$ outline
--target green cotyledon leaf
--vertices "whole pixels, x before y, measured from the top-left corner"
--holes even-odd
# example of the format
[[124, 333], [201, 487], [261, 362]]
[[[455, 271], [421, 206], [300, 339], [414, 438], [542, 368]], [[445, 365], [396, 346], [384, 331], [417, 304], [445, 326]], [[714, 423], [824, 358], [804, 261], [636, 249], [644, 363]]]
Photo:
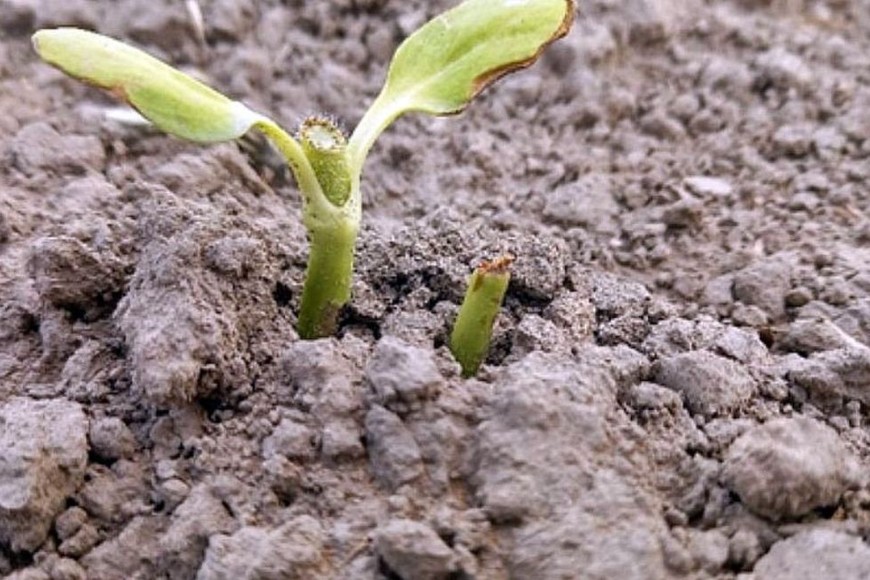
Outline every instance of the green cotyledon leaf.
[[193, 141], [206, 143], [232, 140], [244, 135], [253, 125], [267, 120], [239, 102], [232, 100], [198, 81], [140, 50], [100, 34], [74, 28], [42, 29], [33, 35], [33, 46], [42, 59], [75, 78], [104, 89], [130, 105], [160, 129], [173, 135]]
[[361, 122], [352, 139], [351, 148], [358, 157], [364, 157], [372, 143], [386, 126], [403, 112], [415, 111], [438, 115], [458, 113], [483, 89], [502, 76], [532, 64], [549, 44], [568, 33], [573, 21], [574, 0], [467, 0], [461, 4], [431, 20], [405, 40], [398, 48], [390, 65], [385, 85], [375, 102]]

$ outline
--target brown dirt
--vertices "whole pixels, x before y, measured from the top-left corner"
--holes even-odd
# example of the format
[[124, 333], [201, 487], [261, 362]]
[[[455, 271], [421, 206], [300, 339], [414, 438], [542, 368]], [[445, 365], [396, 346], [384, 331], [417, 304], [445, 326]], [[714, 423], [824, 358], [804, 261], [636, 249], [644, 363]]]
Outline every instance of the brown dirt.
[[[489, 88], [462, 116], [444, 119], [400, 118], [376, 144], [362, 180], [365, 210], [353, 299], [335, 339], [299, 342], [294, 327], [307, 250], [295, 185], [262, 139], [203, 148], [107, 118], [112, 100], [37, 61], [28, 37], [38, 27], [74, 24], [126, 39], [180, 66], [292, 128], [309, 113], [328, 112], [353, 126], [379, 88], [391, 53], [404, 36], [452, 2], [337, 0], [332, 2], [203, 0], [204, 38], [198, 37], [182, 1], [0, 0], [0, 576], [23, 579], [238, 578], [624, 578], [858, 579], [870, 577], [870, 492], [868, 488], [870, 377], [870, 15], [869, 0], [592, 0], [582, 3], [571, 35], [552, 46], [538, 64]], [[471, 266], [504, 253], [515, 255], [512, 281], [487, 365], [475, 380], [463, 380], [444, 345]]]

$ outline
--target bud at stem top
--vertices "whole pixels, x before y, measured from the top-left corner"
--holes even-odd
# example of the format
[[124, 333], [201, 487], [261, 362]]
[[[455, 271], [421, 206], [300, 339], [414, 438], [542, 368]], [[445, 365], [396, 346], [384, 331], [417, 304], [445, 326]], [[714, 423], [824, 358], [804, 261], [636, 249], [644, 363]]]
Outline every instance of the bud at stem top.
[[310, 117], [303, 122], [299, 131], [299, 137], [303, 150], [311, 165], [316, 175], [324, 194], [331, 203], [338, 207], [342, 207], [351, 196], [352, 182], [347, 151], [347, 142], [343, 133], [330, 119], [321, 117]]

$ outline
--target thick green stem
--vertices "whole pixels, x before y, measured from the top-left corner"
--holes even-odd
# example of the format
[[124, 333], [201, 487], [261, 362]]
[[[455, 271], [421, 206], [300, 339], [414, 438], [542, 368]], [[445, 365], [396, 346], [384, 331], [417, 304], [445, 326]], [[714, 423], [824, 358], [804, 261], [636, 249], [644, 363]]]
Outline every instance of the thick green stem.
[[510, 256], [507, 256], [485, 263], [475, 269], [469, 280], [468, 288], [454, 326], [450, 341], [450, 349], [462, 368], [462, 375], [467, 378], [475, 375], [487, 354], [491, 339], [493, 325], [508, 287], [510, 276], [508, 268], [514, 259]]
[[333, 335], [337, 328], [338, 316], [342, 308], [350, 299], [351, 291], [354, 250], [358, 229], [357, 224], [348, 220], [336, 223], [333, 227], [310, 231], [310, 252], [297, 329], [302, 339], [312, 339]]
[[303, 123], [300, 144], [270, 120], [259, 123], [257, 127], [273, 140], [294, 171], [303, 197], [303, 220], [309, 233], [310, 251], [298, 321], [298, 332], [303, 339], [316, 339], [334, 334], [341, 309], [350, 299], [352, 279], [354, 248], [360, 221], [361, 207], [359, 188], [359, 175], [350, 171], [344, 136], [328, 119], [312, 118]]
[[312, 339], [333, 335], [337, 329], [338, 317], [343, 306], [350, 300], [352, 280], [354, 248], [359, 227], [361, 207], [359, 188], [359, 175], [350, 171], [345, 137], [330, 119], [316, 118], [306, 119], [300, 130], [303, 151], [313, 169], [320, 187], [319, 203], [305, 204], [303, 220], [309, 233], [310, 251], [297, 330], [303, 339]]

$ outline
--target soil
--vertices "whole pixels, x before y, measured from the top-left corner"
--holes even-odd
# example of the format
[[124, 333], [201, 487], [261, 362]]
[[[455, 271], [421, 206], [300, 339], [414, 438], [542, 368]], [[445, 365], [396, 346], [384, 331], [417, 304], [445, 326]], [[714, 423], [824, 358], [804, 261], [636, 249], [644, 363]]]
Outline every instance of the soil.
[[[126, 38], [292, 127], [309, 113], [330, 112], [352, 127], [380, 87], [391, 52], [409, 32], [453, 3], [447, 0], [201, 1], [202, 29], [181, 2], [165, 0], [0, 0], [0, 576], [22, 580], [365, 578], [383, 579], [857, 579], [870, 577], [870, 129], [870, 2], [866, 0], [582, 0], [574, 30], [532, 67], [489, 88], [462, 116], [444, 119], [410, 116], [398, 120], [376, 144], [363, 177], [365, 208], [353, 298], [335, 338], [300, 342], [294, 328], [307, 250], [297, 191], [281, 162], [260, 138], [204, 148], [118, 121], [114, 101], [37, 61], [28, 38], [39, 27], [71, 24]], [[444, 344], [472, 265], [507, 250], [518, 258], [489, 359], [476, 379], [464, 380]]]

